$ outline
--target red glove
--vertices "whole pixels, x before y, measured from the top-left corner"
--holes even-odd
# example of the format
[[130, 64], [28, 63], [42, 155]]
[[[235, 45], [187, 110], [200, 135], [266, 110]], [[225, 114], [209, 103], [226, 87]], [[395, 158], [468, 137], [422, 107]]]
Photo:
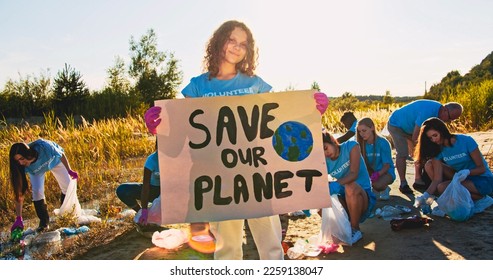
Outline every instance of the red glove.
[[329, 102], [328, 98], [325, 94], [320, 92], [316, 92], [314, 95], [314, 96], [316, 103], [316, 104], [317, 111], [318, 109], [321, 114], [324, 114], [329, 104]]
[[80, 177], [78, 177], [78, 173], [77, 172], [72, 170], [68, 170], [68, 174], [69, 174], [71, 178], [76, 180]]
[[140, 209], [142, 210], [141, 212], [141, 216], [139, 218], [138, 223], [143, 225], [147, 225], [148, 213], [148, 209]]
[[373, 172], [371, 176], [370, 177], [372, 183], [376, 182], [379, 178], [380, 176], [378, 172]]
[[11, 228], [11, 232], [15, 230], [17, 228], [21, 228], [22, 230], [24, 229], [23, 220], [21, 216], [17, 216], [17, 217], [14, 223]]
[[146, 126], [149, 132], [154, 135], [157, 133], [157, 126], [160, 124], [161, 120], [159, 117], [161, 111], [161, 107], [154, 106], [149, 109], [146, 112], [144, 116]]

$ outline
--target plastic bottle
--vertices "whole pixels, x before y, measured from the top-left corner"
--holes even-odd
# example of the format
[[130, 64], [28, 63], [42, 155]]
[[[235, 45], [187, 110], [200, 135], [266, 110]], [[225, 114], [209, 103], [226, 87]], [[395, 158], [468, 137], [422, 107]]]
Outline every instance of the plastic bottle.
[[431, 206], [428, 204], [424, 204], [426, 205], [422, 205], [421, 208], [421, 212], [426, 215], [431, 214], [432, 210], [431, 211]]
[[13, 242], [17, 242], [20, 241], [23, 235], [23, 229], [21, 228], [15, 228], [11, 233], [11, 239]]

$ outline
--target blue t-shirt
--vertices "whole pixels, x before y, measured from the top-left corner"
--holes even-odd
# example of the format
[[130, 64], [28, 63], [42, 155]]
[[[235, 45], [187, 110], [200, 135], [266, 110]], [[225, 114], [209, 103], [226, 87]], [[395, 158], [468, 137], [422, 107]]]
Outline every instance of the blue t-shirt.
[[408, 134], [412, 134], [415, 126], [421, 127], [422, 123], [427, 119], [431, 117], [438, 117], [439, 110], [442, 106], [442, 104], [434, 100], [421, 99], [423, 100], [416, 100], [396, 110], [390, 115], [388, 123], [394, 127], [398, 127]]
[[25, 168], [25, 172], [34, 175], [42, 174], [52, 169], [61, 162], [61, 158], [64, 152], [63, 148], [56, 143], [48, 140], [43, 139], [39, 139], [28, 144], [28, 146], [38, 152], [37, 159]]
[[155, 186], [160, 186], [160, 176], [159, 167], [158, 154], [159, 153], [155, 152], [153, 153], [147, 157], [144, 167], [150, 170], [151, 171], [150, 184], [150, 185]]
[[269, 92], [272, 87], [257, 76], [249, 76], [239, 72], [235, 77], [229, 80], [220, 80], [216, 78], [209, 79], [209, 73], [207, 72], [191, 79], [190, 83], [182, 90], [182, 94], [186, 97], [204, 97], [227, 96], [236, 96], [259, 93]]
[[[339, 156], [336, 160], [332, 160], [326, 157], [327, 170], [330, 175], [336, 179], [340, 179], [346, 176], [350, 171], [350, 153], [352, 148], [359, 145], [357, 141], [348, 140], [340, 145], [340, 151]], [[356, 181], [363, 189], [367, 190], [371, 190], [371, 183], [368, 172], [361, 153], [359, 153], [360, 157], [360, 164], [358, 174]], [[359, 146], [358, 149], [359, 152]]]
[[[464, 169], [472, 169], [477, 168], [470, 154], [474, 150], [478, 148], [478, 146], [476, 142], [471, 136], [462, 134], [456, 134], [456, 140], [453, 146], [445, 147], [444, 145], [440, 154], [435, 158], [441, 160], [446, 164], [453, 168], [456, 172]], [[488, 164], [485, 159], [481, 153], [483, 163], [486, 168], [485, 172], [479, 176], [493, 177], [493, 174], [489, 168]]]
[[391, 148], [390, 144], [387, 139], [383, 138], [384, 137], [377, 136], [374, 144], [365, 143], [365, 151], [367, 159], [369, 165], [374, 171], [378, 171], [382, 169], [384, 164], [389, 164], [390, 166], [388, 172], [392, 177], [394, 181], [396, 177], [395, 172], [395, 167], [392, 159]]

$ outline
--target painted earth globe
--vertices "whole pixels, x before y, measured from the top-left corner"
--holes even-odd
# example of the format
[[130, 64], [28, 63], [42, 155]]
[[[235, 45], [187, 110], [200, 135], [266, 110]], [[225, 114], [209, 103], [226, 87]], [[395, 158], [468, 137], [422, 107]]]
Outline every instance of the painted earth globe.
[[272, 141], [273, 147], [279, 156], [286, 160], [293, 162], [301, 161], [308, 157], [313, 148], [313, 137], [308, 127], [301, 123], [293, 121], [289, 121], [280, 125], [276, 130], [273, 136]]

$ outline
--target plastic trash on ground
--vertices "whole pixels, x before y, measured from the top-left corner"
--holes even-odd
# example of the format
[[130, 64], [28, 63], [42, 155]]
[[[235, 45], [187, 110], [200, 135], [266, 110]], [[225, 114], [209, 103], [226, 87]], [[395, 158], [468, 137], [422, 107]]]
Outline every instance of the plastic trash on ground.
[[161, 248], [169, 249], [173, 249], [177, 248], [183, 244], [188, 242], [188, 237], [186, 233], [184, 231], [176, 229], [167, 229], [169, 230], [164, 230], [160, 232], [156, 231], [152, 236], [152, 243], [157, 246]]
[[33, 242], [36, 244], [48, 243], [53, 242], [57, 242], [61, 240], [61, 235], [59, 231], [51, 231], [49, 232], [45, 232], [38, 235], [34, 238]]
[[390, 205], [385, 205], [384, 207], [376, 209], [375, 211], [375, 215], [387, 221], [389, 221], [395, 218], [399, 218], [403, 212], [404, 211], [400, 209]]
[[95, 210], [82, 209], [78, 200], [77, 193], [77, 180], [71, 180], [67, 188], [64, 201], [63, 202], [59, 209], [55, 209], [54, 212], [55, 215], [62, 215], [65, 213], [69, 213], [73, 212], [77, 219], [78, 224], [83, 225], [89, 224], [95, 222], [101, 222], [101, 219], [95, 216], [98, 212]]
[[[161, 200], [159, 195], [157, 198], [153, 200], [151, 207], [148, 210], [148, 214], [147, 223], [152, 224], [161, 225]], [[134, 222], [137, 224], [142, 212], [142, 209], [141, 209], [135, 214], [134, 218]]]

